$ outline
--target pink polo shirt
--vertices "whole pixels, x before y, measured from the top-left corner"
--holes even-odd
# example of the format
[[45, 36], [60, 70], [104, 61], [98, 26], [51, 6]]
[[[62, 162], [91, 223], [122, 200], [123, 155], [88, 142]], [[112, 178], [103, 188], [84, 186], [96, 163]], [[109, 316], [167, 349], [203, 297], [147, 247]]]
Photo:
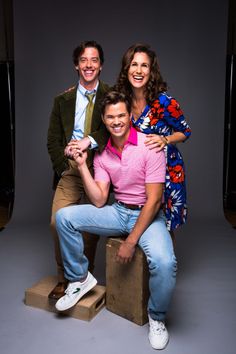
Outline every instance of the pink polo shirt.
[[146, 136], [144, 133], [138, 132], [132, 127], [131, 128], [129, 137], [126, 142], [122, 153], [118, 152], [111, 144], [111, 139], [109, 139], [107, 146], [101, 154], [96, 153], [94, 160], [95, 181], [112, 182], [115, 199], [123, 202], [129, 204], [144, 205], [146, 201], [145, 183], [165, 183], [166, 167], [166, 163], [165, 156], [163, 151], [157, 153], [153, 150], [149, 150], [144, 143]]

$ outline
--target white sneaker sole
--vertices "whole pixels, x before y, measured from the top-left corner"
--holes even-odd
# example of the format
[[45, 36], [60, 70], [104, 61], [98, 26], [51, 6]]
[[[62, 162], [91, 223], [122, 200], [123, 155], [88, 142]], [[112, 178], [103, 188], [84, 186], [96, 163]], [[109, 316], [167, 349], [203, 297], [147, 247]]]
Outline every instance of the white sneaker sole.
[[166, 341], [162, 343], [157, 344], [159, 345], [152, 343], [151, 339], [150, 341], [150, 336], [149, 338], [148, 336], [150, 344], [153, 349], [157, 350], [161, 350], [165, 349], [168, 344], [169, 340], [169, 336]]
[[88, 287], [85, 287], [87, 288], [83, 290], [78, 293], [78, 296], [74, 296], [76, 297], [71, 302], [66, 305], [65, 304], [61, 304], [61, 301], [59, 300], [63, 299], [63, 297], [56, 302], [55, 306], [58, 311], [64, 311], [71, 308], [71, 307], [75, 306], [78, 301], [87, 293], [94, 288], [97, 284], [97, 281], [94, 277]]

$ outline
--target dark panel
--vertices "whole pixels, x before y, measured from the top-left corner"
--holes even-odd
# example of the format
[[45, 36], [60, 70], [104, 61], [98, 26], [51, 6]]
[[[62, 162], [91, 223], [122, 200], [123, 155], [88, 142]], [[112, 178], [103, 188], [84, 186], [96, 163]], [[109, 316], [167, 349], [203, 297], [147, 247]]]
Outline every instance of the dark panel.
[[236, 210], [236, 156], [235, 158], [236, 150], [236, 0], [230, 0], [229, 3], [228, 26], [227, 54], [226, 67], [226, 75], [225, 98], [225, 118], [224, 141], [224, 171], [223, 182], [224, 204], [224, 208]]
[[14, 51], [13, 30], [13, 11], [12, 0], [0, 0], [0, 61], [14, 60]]
[[236, 151], [236, 55], [233, 54], [227, 58], [227, 68], [226, 91], [226, 96], [225, 100], [226, 104], [225, 129], [225, 138], [224, 161], [224, 198], [225, 208], [236, 209], [236, 155], [235, 157]]
[[14, 202], [15, 168], [15, 130], [14, 91], [14, 53], [13, 30], [13, 13], [12, 0], [0, 0], [0, 88], [1, 106], [0, 113], [1, 122], [0, 137], [0, 163], [1, 167], [0, 182], [0, 228], [4, 227], [11, 217]]
[[14, 119], [14, 67], [13, 62], [0, 62], [0, 86], [1, 108], [1, 113], [0, 115], [1, 119], [0, 142], [0, 162], [1, 166], [0, 183], [0, 206], [7, 208], [9, 214], [8, 217], [10, 217], [12, 212], [12, 208], [14, 199], [14, 188], [15, 166], [15, 133], [14, 128], [15, 124]]

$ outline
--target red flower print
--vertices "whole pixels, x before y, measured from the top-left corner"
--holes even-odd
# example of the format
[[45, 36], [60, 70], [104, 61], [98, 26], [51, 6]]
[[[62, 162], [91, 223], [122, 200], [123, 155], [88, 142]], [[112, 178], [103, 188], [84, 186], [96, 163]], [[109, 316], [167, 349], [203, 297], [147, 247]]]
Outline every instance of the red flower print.
[[156, 125], [159, 119], [163, 119], [164, 113], [164, 107], [161, 106], [159, 101], [158, 99], [154, 101], [151, 107], [150, 114], [149, 112], [150, 124], [151, 126]]
[[179, 105], [176, 100], [172, 98], [170, 102], [170, 104], [167, 108], [168, 112], [170, 112], [171, 116], [177, 119], [182, 115], [183, 115], [183, 114], [182, 110], [181, 110]]
[[178, 165], [174, 166], [169, 166], [169, 173], [171, 182], [178, 183], [180, 183], [184, 181], [184, 171], [182, 166], [181, 165]]
[[170, 211], [172, 208], [172, 199], [170, 198], [168, 198], [167, 203], [167, 207]]

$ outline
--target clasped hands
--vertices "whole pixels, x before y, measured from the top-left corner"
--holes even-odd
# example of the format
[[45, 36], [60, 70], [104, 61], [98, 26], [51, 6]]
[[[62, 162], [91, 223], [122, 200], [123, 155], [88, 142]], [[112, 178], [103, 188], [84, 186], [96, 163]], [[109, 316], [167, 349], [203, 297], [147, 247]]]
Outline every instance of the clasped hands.
[[78, 140], [73, 139], [69, 142], [64, 150], [64, 155], [68, 158], [76, 161], [79, 159], [77, 158], [82, 158], [85, 154], [85, 159], [87, 156], [87, 155], [86, 151], [90, 145], [90, 143], [91, 143], [89, 138], [85, 137], [84, 139]]

